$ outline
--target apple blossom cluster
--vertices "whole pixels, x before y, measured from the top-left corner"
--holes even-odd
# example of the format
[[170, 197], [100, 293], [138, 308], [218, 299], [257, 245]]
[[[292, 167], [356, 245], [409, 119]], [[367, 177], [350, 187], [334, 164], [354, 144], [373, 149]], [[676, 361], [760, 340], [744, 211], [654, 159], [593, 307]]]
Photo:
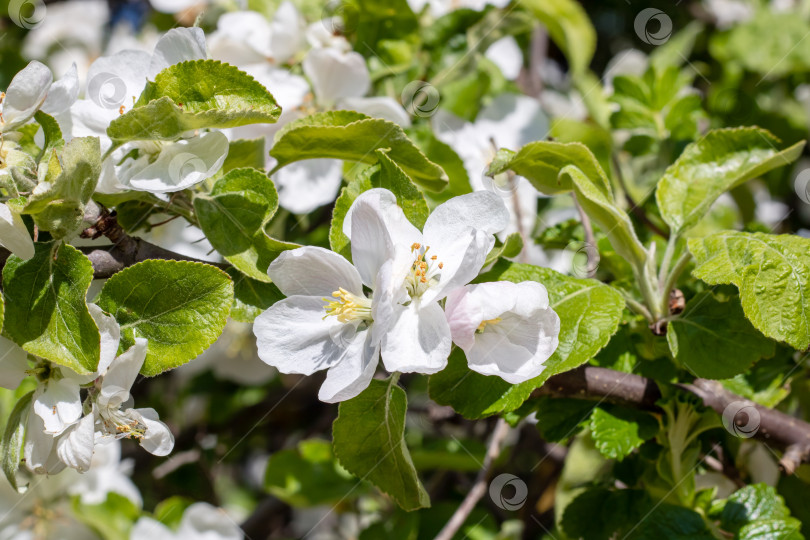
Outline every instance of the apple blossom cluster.
[[285, 373], [309, 374], [326, 369], [328, 373], [318, 395], [322, 401], [337, 402], [353, 398], [370, 384], [381, 356], [387, 371], [435, 374], [446, 367], [453, 342], [465, 351], [471, 369], [486, 375], [496, 375], [514, 384], [539, 376], [558, 344], [561, 321], [550, 306], [546, 289], [537, 282], [510, 283], [497, 282], [468, 285], [480, 272], [495, 241], [494, 234], [507, 227], [509, 216], [501, 199], [491, 192], [481, 191], [453, 198], [434, 209], [421, 232], [408, 221], [392, 192], [377, 187], [361, 194], [352, 205], [343, 224], [344, 233], [351, 239], [352, 263], [332, 251], [316, 247], [304, 247], [282, 253], [270, 266], [268, 274], [286, 297], [257, 317], [254, 328], [260, 358]]
[[6, 351], [3, 356], [2, 387], [15, 389], [26, 376], [33, 375], [38, 381], [32, 396], [24, 449], [24, 461], [30, 471], [37, 474], [55, 474], [68, 467], [84, 472], [89, 471], [96, 447], [106, 445], [123, 438], [135, 439], [146, 450], [157, 456], [169, 455], [174, 445], [174, 439], [168, 427], [160, 421], [155, 410], [150, 408], [133, 409], [130, 391], [144, 362], [146, 353], [146, 339], [138, 338], [133, 346], [119, 355], [120, 329], [118, 323], [94, 304], [87, 305], [101, 332], [101, 353], [97, 371], [88, 375], [81, 375], [64, 366], [56, 366], [46, 361], [36, 361], [32, 367], [29, 363], [26, 352], [1, 336], [0, 343]]

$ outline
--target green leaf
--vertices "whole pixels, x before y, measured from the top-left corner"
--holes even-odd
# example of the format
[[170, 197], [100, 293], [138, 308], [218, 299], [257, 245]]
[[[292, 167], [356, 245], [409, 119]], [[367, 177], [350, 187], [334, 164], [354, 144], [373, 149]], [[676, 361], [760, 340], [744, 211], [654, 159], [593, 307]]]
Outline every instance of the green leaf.
[[574, 191], [580, 204], [588, 215], [604, 230], [618, 254], [632, 262], [635, 268], [642, 268], [647, 258], [645, 249], [638, 239], [627, 214], [614, 203], [609, 180], [596, 159], [587, 147], [579, 143], [564, 143], [549, 141], [537, 141], [525, 145], [516, 153], [506, 150], [500, 150], [491, 164], [486, 174], [492, 177], [509, 169], [526, 178], [542, 193], [552, 195]]
[[298, 246], [269, 238], [264, 228], [278, 208], [278, 196], [272, 181], [262, 171], [246, 168], [233, 170], [217, 181], [209, 194], [194, 197], [194, 207], [201, 228], [213, 247], [241, 272], [254, 279], [269, 283], [270, 279], [267, 274], [268, 265], [283, 251]]
[[96, 370], [100, 352], [100, 336], [98, 328], [87, 308], [86, 295], [93, 278], [93, 268], [89, 259], [72, 246], [55, 242], [35, 244], [35, 256], [25, 262], [15, 256], [9, 257], [3, 270], [3, 279], [6, 310], [4, 333], [28, 352], [69, 368], [81, 374], [91, 373]]
[[736, 532], [747, 523], [760, 520], [782, 520], [790, 517], [790, 513], [782, 498], [774, 488], [763, 483], [759, 483], [746, 486], [736, 491], [728, 497], [720, 517], [722, 528], [731, 532]]
[[605, 457], [621, 460], [646, 441], [654, 437], [658, 431], [659, 426], [657, 420], [647, 413], [619, 407], [600, 407], [595, 408], [590, 419], [590, 428], [592, 437], [597, 448]]
[[543, 439], [549, 442], [564, 442], [577, 434], [589, 421], [591, 413], [596, 408], [596, 403], [592, 401], [569, 398], [555, 398], [548, 396], [541, 396], [538, 400], [536, 408], [537, 427]]
[[804, 540], [805, 537], [800, 533], [802, 524], [798, 519], [792, 518], [778, 520], [760, 520], [746, 525], [741, 528], [736, 537], [739, 540]]
[[349, 111], [331, 111], [312, 115], [289, 123], [277, 133], [270, 155], [279, 161], [272, 173], [290, 163], [305, 159], [332, 158], [372, 164], [378, 161], [379, 157], [375, 150], [388, 149], [387, 154], [412, 180], [422, 187], [434, 191], [442, 190], [448, 184], [448, 177], [442, 168], [429, 160], [405, 134], [399, 126], [386, 120], [368, 117], [360, 113]]
[[33, 395], [33, 390], [18, 400], [8, 418], [0, 445], [0, 459], [2, 459], [2, 468], [5, 475], [11, 485], [15, 490], [19, 490], [16, 475], [22, 455], [22, 451], [25, 438], [25, 433]]
[[223, 175], [235, 169], [246, 168], [263, 169], [265, 165], [265, 140], [263, 136], [255, 139], [240, 139], [229, 142], [228, 154], [218, 174]]
[[742, 305], [745, 315], [759, 331], [771, 338], [788, 343], [796, 349], [805, 350], [810, 344], [810, 304], [807, 300], [810, 296], [810, 240], [794, 235], [775, 235], [727, 231], [700, 238], [688, 239], [688, 248], [697, 261], [693, 276], [710, 284], [734, 284], [739, 288]]
[[121, 327], [121, 349], [125, 350], [134, 344], [136, 336], [148, 339], [147, 356], [140, 373], [147, 376], [153, 376], [186, 363], [200, 354], [218, 338], [224, 328], [233, 298], [233, 284], [226, 273], [210, 265], [185, 261], [149, 260], [137, 264], [117, 273], [107, 280], [96, 303], [115, 318]]
[[293, 506], [300, 507], [310, 507], [325, 504], [331, 504], [363, 495], [365, 491], [363, 485], [342, 469], [333, 456], [332, 445], [327, 441], [312, 439], [299, 442], [297, 448], [284, 450], [272, 454], [268, 461], [263, 485], [272, 495]]
[[140, 515], [140, 511], [136, 504], [124, 496], [111, 491], [107, 493], [105, 501], [99, 504], [81, 504], [81, 497], [74, 497], [73, 502], [73, 513], [80, 521], [92, 529], [104, 540], [128, 540], [133, 525]]
[[704, 520], [698, 513], [683, 507], [666, 504], [660, 504], [650, 513], [644, 516], [639, 525], [628, 538], [632, 540], [714, 540], [715, 538], [706, 527]]
[[523, 240], [520, 233], [514, 232], [516, 233], [509, 234], [502, 244], [499, 240], [496, 240], [496, 244], [488, 254], [485, 260], [484, 267], [487, 267], [501, 257], [510, 258], [518, 256], [523, 248]]
[[490, 271], [480, 276], [475, 282], [500, 281], [536, 281], [545, 285], [549, 294], [550, 305], [560, 317], [561, 325], [558, 348], [546, 362], [546, 369], [540, 376], [524, 383], [511, 385], [499, 378], [481, 375], [468, 369], [462, 352], [453, 351], [448, 367], [441, 372], [430, 377], [429, 388], [431, 398], [443, 405], [448, 405], [467, 418], [478, 418], [516, 409], [526, 400], [534, 389], [540, 386], [551, 376], [574, 368], [586, 362], [605, 346], [616, 331], [624, 308], [624, 300], [618, 291], [595, 280], [571, 278], [547, 268], [501, 261]]
[[388, 156], [388, 151], [376, 149], [375, 153], [379, 160], [379, 166], [369, 167], [362, 171], [342, 189], [334, 208], [332, 221], [330, 227], [329, 237], [332, 250], [342, 254], [351, 261], [350, 242], [343, 232], [343, 224], [349, 209], [357, 197], [363, 192], [376, 187], [381, 187], [389, 190], [396, 196], [397, 202], [408, 220], [416, 227], [421, 230], [429, 214], [429, 209], [423, 195], [414, 184], [408, 175], [392, 160]]
[[333, 425], [333, 442], [335, 455], [341, 465], [354, 475], [373, 484], [389, 495], [405, 510], [413, 510], [430, 506], [429, 497], [419, 479], [404, 440], [404, 432], [407, 401], [405, 392], [396, 385], [396, 376], [385, 380], [372, 380], [368, 388], [356, 397], [340, 404], [338, 416]]
[[572, 74], [576, 77], [583, 73], [587, 70], [596, 49], [596, 33], [584, 9], [575, 0], [523, 0], [521, 4], [541, 21], [546, 28], [550, 37], [563, 52], [570, 66]]
[[775, 343], [757, 331], [745, 317], [740, 302], [735, 298], [725, 301], [720, 300], [708, 291], [697, 295], [689, 301], [684, 312], [678, 317], [669, 322], [667, 330], [667, 340], [674, 359], [698, 377], [717, 379], [729, 378], [746, 371], [761, 358], [773, 356]]
[[275, 303], [283, 299], [283, 295], [274, 284], [257, 281], [246, 276], [234, 268], [228, 268], [227, 272], [234, 282], [234, 302], [231, 308], [230, 317], [239, 322], [252, 323], [256, 317]]
[[44, 137], [44, 144], [37, 158], [37, 163], [41, 162], [43, 158], [49, 157], [54, 149], [60, 148], [64, 146], [65, 142], [58, 123], [53, 117], [41, 111], [37, 111], [34, 116], [35, 119], [42, 129]]
[[134, 108], [112, 121], [107, 129], [108, 136], [118, 144], [132, 140], [173, 140], [185, 132], [205, 128], [228, 128], [257, 123], [274, 123], [280, 117], [281, 109], [269, 91], [252, 77], [233, 66], [214, 60], [184, 61], [166, 68], [157, 75], [154, 82], [148, 81]]
[[[653, 509], [649, 495], [644, 491], [632, 489], [613, 490], [602, 487], [589, 488], [580, 494], [565, 507], [561, 522], [562, 528], [569, 537], [585, 540], [609, 540], [613, 538], [627, 538], [628, 534], [636, 529], [638, 524]], [[589, 519], [582, 519], [585, 515]]]
[[73, 138], [60, 152], [58, 148], [53, 148], [49, 158], [47, 174], [44, 181], [39, 184], [28, 199], [23, 213], [33, 215], [35, 222], [41, 230], [49, 231], [55, 238], [62, 238], [78, 230], [82, 224], [85, 208], [97, 185], [101, 170], [101, 155], [99, 139], [95, 137]]
[[663, 218], [675, 233], [679, 234], [695, 225], [707, 212], [716, 199], [723, 193], [775, 168], [790, 164], [800, 156], [804, 145], [803, 141], [782, 150], [778, 150], [779, 141], [767, 131], [756, 127], [716, 129], [688, 146], [674, 164], [669, 167], [659, 182], [656, 193], [656, 199]]

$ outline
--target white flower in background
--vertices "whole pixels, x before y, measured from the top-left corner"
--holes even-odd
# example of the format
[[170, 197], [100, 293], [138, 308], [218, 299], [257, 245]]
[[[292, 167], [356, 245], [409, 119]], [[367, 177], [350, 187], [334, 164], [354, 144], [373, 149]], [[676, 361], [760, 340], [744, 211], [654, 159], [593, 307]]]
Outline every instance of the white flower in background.
[[718, 28], [725, 30], [737, 24], [750, 20], [754, 15], [755, 10], [753, 4], [742, 0], [704, 0], [703, 5], [707, 11], [713, 17]]
[[130, 540], [241, 540], [244, 536], [240, 528], [230, 516], [223, 510], [206, 503], [201, 502], [190, 505], [185, 511], [177, 530], [173, 531], [161, 522], [148, 517], [142, 517], [135, 523], [130, 536]]
[[327, 403], [350, 399], [367, 387], [374, 374], [381, 350], [386, 369], [392, 371], [434, 373], [445, 367], [451, 344], [450, 331], [438, 301], [453, 289], [464, 285], [476, 276], [494, 242], [492, 234], [506, 224], [507, 214], [500, 199], [491, 193], [477, 193], [454, 198], [438, 207], [427, 220], [423, 233], [408, 222], [391, 191], [375, 188], [360, 195], [350, 209], [344, 222], [344, 232], [351, 240], [353, 265], [336, 253], [319, 247], [304, 247], [283, 253], [270, 266], [268, 274], [287, 298], [273, 305], [256, 319], [254, 326], [260, 359], [286, 373], [310, 374], [323, 369], [329, 370], [318, 397]]
[[15, 75], [2, 97], [0, 109], [0, 132], [7, 133], [27, 123], [39, 109], [53, 115], [58, 115], [66, 112], [75, 100], [78, 93], [78, 81], [75, 63], [60, 81], [53, 83], [53, 77], [49, 68], [38, 61], [32, 61], [22, 70]]
[[121, 461], [121, 443], [117, 439], [106, 444], [99, 444], [95, 446], [90, 468], [86, 473], [77, 475], [73, 473], [74, 480], [69, 483], [66, 490], [68, 494], [79, 496], [83, 504], [91, 505], [104, 503], [109, 493], [115, 493], [127, 498], [138, 507], [142, 506], [142, 498], [138, 489], [130, 479], [134, 463], [131, 459]]
[[533, 231], [537, 216], [537, 200], [540, 193], [523, 177], [490, 179], [483, 174], [499, 148], [517, 149], [530, 142], [545, 139], [548, 134], [549, 123], [536, 99], [512, 94], [502, 94], [480, 112], [474, 122], [467, 122], [440, 108], [432, 119], [432, 125], [437, 138], [449, 145], [462, 159], [474, 191], [489, 190], [502, 196], [510, 214], [510, 223], [505, 233], [519, 232], [525, 236]]
[[506, 79], [513, 80], [517, 79], [523, 66], [523, 54], [515, 38], [511, 36], [506, 36], [491, 44], [485, 53], [485, 57], [497, 65]]
[[[192, 9], [199, 10], [204, 10], [207, 6], [223, 2], [216, 0], [149, 0], [149, 2], [155, 10], [163, 13], [176, 14]], [[237, 4], [243, 7], [247, 0], [236, 0]]]
[[[161, 37], [151, 55], [142, 51], [125, 50], [108, 57], [99, 58], [91, 66], [88, 73], [85, 99], [78, 101], [72, 108], [72, 136], [99, 136], [102, 143], [102, 151], [106, 151], [112, 145], [105, 132], [110, 122], [130, 108], [141, 93], [148, 78], [152, 80], [162, 70], [179, 62], [207, 58], [204, 32], [198, 28], [179, 28], [171, 30]], [[228, 146], [227, 138], [219, 132], [209, 132], [176, 141], [138, 141], [126, 144], [114, 152], [103, 164], [98, 190], [104, 193], [114, 193], [127, 189], [146, 191], [158, 194], [183, 190], [209, 177], [219, 169], [227, 156]]]
[[212, 57], [236, 65], [268, 63], [278, 65], [285, 63], [305, 47], [305, 23], [303, 17], [291, 2], [285, 1], [279, 5], [271, 22], [263, 15], [254, 11], [240, 11], [225, 13], [217, 20], [217, 29], [209, 38], [208, 43]]
[[510, 0], [408, 0], [408, 4], [415, 13], [420, 13], [426, 5], [429, 6], [429, 11], [432, 16], [436, 18], [440, 17], [457, 9], [465, 8], [480, 11], [484, 9], [487, 5], [492, 5], [498, 8], [502, 8], [509, 4]]
[[4, 203], [0, 203], [0, 246], [4, 247], [20, 258], [26, 260], [34, 256], [34, 243], [20, 215]]
[[613, 80], [618, 76], [632, 76], [641, 77], [647, 70], [649, 66], [649, 59], [647, 55], [638, 49], [631, 48], [622, 51], [618, 53], [609, 60], [603, 75], [603, 83], [606, 94], [613, 94]]
[[558, 316], [549, 306], [548, 294], [544, 286], [539, 283], [528, 281], [519, 283], [505, 282], [495, 282], [472, 285], [453, 291], [448, 295], [445, 311], [454, 342], [465, 352], [470, 369], [485, 375], [496, 375], [513, 384], [524, 382], [537, 376], [543, 371], [545, 361], [553, 354], [559, 343], [560, 321]]

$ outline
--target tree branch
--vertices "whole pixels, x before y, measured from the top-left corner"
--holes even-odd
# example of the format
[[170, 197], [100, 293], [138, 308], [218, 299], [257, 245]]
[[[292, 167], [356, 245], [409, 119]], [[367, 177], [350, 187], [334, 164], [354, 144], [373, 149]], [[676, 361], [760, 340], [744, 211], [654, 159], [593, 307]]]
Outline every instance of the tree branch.
[[[215, 266], [224, 269], [229, 268], [227, 264], [214, 263], [182, 255], [165, 249], [139, 238], [129, 236], [120, 226], [112, 215], [104, 227], [95, 232], [98, 236], [102, 234], [111, 240], [112, 245], [101, 247], [89, 246], [77, 248], [90, 259], [93, 266], [95, 279], [104, 279], [136, 263], [152, 259], [172, 260], [198, 262]], [[11, 253], [7, 250], [0, 247], [0, 271], [5, 265], [6, 261]]]
[[500, 453], [502, 443], [510, 431], [510, 427], [503, 418], [499, 418], [489, 443], [484, 461], [473, 486], [459, 507], [454, 513], [451, 518], [435, 538], [435, 540], [451, 540], [464, 523], [475, 506], [487, 491], [487, 481], [493, 463]]
[[[722, 416], [729, 405], [735, 402], [741, 402], [741, 413], [754, 408], [759, 415], [759, 424], [753, 438], [763, 441], [784, 451], [779, 466], [787, 474], [792, 474], [801, 463], [810, 461], [810, 424], [780, 411], [762, 406], [726, 390], [719, 382], [698, 378], [690, 384], [677, 384], [679, 388], [700, 398], [705, 406], [712, 409]], [[553, 376], [540, 388], [534, 391], [533, 396], [546, 395], [584, 399], [603, 400], [653, 411], [660, 410], [655, 403], [661, 396], [660, 388], [654, 380], [635, 375], [592, 366], [582, 366], [574, 370]]]

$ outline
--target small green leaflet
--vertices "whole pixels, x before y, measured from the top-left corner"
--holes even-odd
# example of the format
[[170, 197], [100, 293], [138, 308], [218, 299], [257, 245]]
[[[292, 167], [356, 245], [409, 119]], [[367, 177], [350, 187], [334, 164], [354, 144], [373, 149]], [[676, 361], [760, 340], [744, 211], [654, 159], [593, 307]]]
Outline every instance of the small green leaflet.
[[269, 264], [284, 250], [299, 247], [294, 244], [285, 243], [270, 238], [265, 231], [265, 226], [276, 213], [278, 206], [278, 196], [272, 181], [260, 170], [245, 168], [231, 171], [217, 181], [209, 194], [195, 196], [194, 206], [201, 228], [213, 247], [240, 271], [250, 278], [268, 283], [272, 280], [266, 275]]
[[3, 330], [6, 335], [28, 352], [69, 368], [81, 374], [96, 371], [100, 353], [100, 334], [95, 322], [88, 311], [85, 298], [93, 277], [93, 268], [89, 259], [73, 247], [59, 242], [35, 243], [35, 256], [25, 262], [15, 256], [10, 256], [3, 270], [3, 279], [6, 310]]
[[500, 260], [491, 271], [480, 276], [476, 281], [538, 281], [548, 288], [550, 304], [561, 319], [561, 329], [558, 348], [547, 362], [545, 371], [536, 378], [521, 384], [512, 385], [497, 377], [484, 376], [468, 369], [463, 353], [458, 349], [451, 354], [448, 366], [445, 370], [429, 377], [430, 396], [440, 404], [450, 406], [467, 418], [479, 418], [516, 409], [527, 399], [534, 389], [540, 387], [551, 376], [574, 368], [586, 362], [605, 346], [616, 331], [624, 308], [624, 300], [616, 290], [595, 280], [568, 277], [550, 269]]
[[726, 231], [699, 238], [688, 239], [688, 248], [695, 258], [697, 264], [692, 275], [710, 284], [733, 284], [738, 287], [745, 315], [760, 332], [773, 339], [785, 342], [799, 350], [806, 350], [810, 343], [810, 240], [794, 235], [778, 235]]
[[210, 265], [185, 261], [149, 260], [132, 266], [112, 276], [105, 284], [97, 300], [98, 305], [113, 316], [121, 326], [121, 350], [125, 350], [134, 344], [136, 336], [148, 339], [147, 357], [141, 370], [142, 375], [153, 376], [186, 363], [199, 355], [217, 339], [224, 328], [233, 299], [233, 283], [226, 273]]
[[359, 478], [370, 482], [389, 495], [404, 509], [409, 511], [430, 506], [429, 497], [419, 479], [404, 440], [404, 433], [407, 399], [405, 392], [396, 385], [396, 376], [385, 380], [372, 380], [368, 388], [353, 399], [340, 403], [338, 416], [333, 425], [333, 444], [335, 456], [344, 468]]
[[278, 165], [270, 174], [290, 163], [305, 159], [332, 158], [372, 164], [380, 160], [376, 150], [387, 149], [387, 156], [415, 182], [422, 187], [434, 191], [442, 190], [448, 183], [447, 174], [440, 166], [430, 161], [406, 135], [398, 125], [386, 120], [374, 118], [352, 111], [331, 111], [314, 114], [289, 123], [277, 133], [270, 155], [278, 161]]
[[81, 227], [86, 205], [89, 201], [96, 187], [101, 171], [101, 153], [99, 139], [95, 137], [82, 137], [73, 139], [63, 147], [58, 146], [51, 148], [50, 153], [43, 159], [48, 159], [47, 172], [43, 181], [37, 187], [29, 198], [23, 212], [32, 215], [39, 228], [49, 232], [56, 238], [63, 238], [75, 232]]
[[653, 416], [644, 412], [616, 406], [601, 405], [593, 410], [589, 425], [596, 448], [606, 457], [621, 460], [646, 441], [654, 437], [659, 429], [659, 424]]
[[213, 60], [197, 60], [181, 62], [166, 68], [157, 75], [154, 82], [149, 82], [133, 108], [111, 122], [107, 130], [107, 135], [118, 144], [133, 140], [174, 140], [184, 132], [205, 128], [226, 128], [258, 123], [272, 123], [277, 121], [281, 111], [274, 98], [266, 88], [249, 75], [228, 64]]
[[758, 332], [745, 317], [740, 303], [737, 298], [721, 301], [708, 291], [699, 294], [692, 298], [681, 315], [669, 322], [666, 337], [675, 360], [699, 377], [715, 379], [730, 378], [746, 371], [759, 359], [773, 356], [775, 343]]
[[10, 414], [0, 444], [0, 457], [4, 474], [13, 488], [19, 490], [16, 475], [22, 455], [22, 451], [25, 437], [26, 428], [30, 412], [33, 390], [18, 400]]
[[779, 151], [779, 140], [764, 129], [753, 127], [714, 130], [686, 148], [674, 164], [669, 167], [659, 182], [656, 193], [656, 199], [663, 218], [677, 235], [695, 225], [707, 212], [716, 199], [723, 193], [775, 168], [790, 164], [801, 155], [804, 145], [804, 141]]

